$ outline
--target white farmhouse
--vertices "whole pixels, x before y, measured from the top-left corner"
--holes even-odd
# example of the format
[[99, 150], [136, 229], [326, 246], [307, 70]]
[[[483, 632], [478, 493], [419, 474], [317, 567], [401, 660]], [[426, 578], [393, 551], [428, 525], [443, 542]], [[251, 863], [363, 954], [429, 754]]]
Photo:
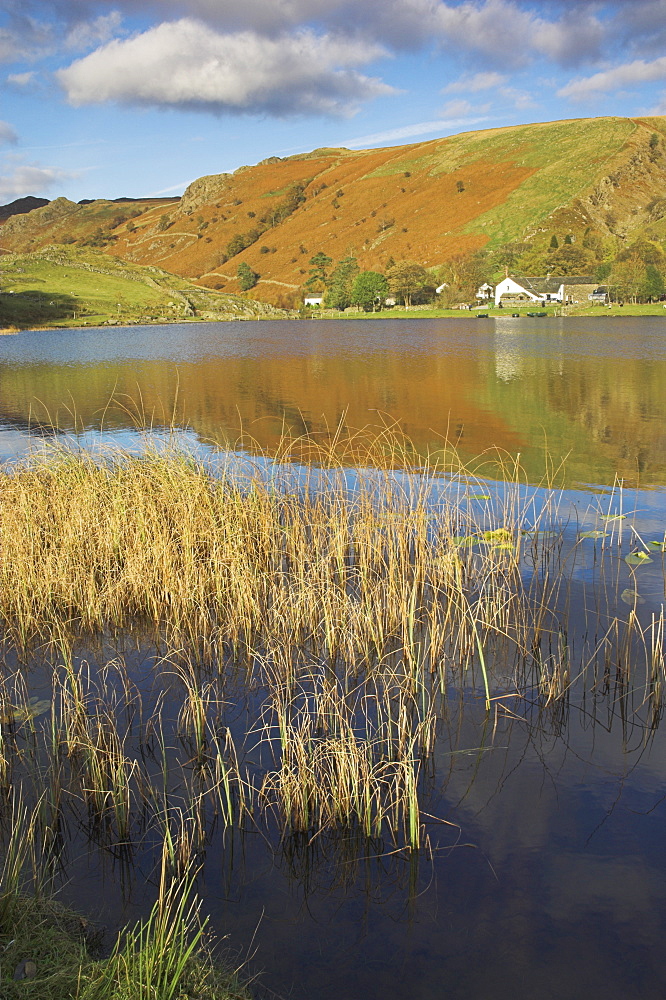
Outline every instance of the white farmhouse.
[[597, 283], [592, 276], [564, 276], [552, 277], [548, 275], [544, 277], [505, 278], [495, 287], [495, 306], [506, 305], [534, 304], [545, 305], [549, 303], [574, 304], [584, 301], [597, 287]]

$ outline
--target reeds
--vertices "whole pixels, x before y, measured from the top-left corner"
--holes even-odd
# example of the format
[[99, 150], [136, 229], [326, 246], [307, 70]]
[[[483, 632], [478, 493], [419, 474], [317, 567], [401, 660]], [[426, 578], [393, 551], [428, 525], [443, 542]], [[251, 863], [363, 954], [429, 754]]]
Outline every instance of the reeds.
[[[307, 482], [278, 485], [255, 470], [243, 473], [226, 468], [217, 476], [184, 455], [111, 456], [100, 464], [88, 456], [56, 452], [50, 459], [0, 474], [0, 527], [4, 554], [0, 567], [0, 621], [7, 641], [23, 652], [62, 633], [81, 634], [148, 624], [163, 636], [169, 650], [185, 649], [210, 661], [228, 653], [247, 657], [255, 649], [274, 659], [304, 648], [333, 662], [376, 664], [389, 654], [416, 664], [425, 658], [436, 664], [448, 648], [462, 668], [477, 658], [489, 634], [508, 635], [524, 649], [532, 623], [525, 618], [525, 589], [520, 582], [521, 524], [507, 510], [479, 511], [477, 523], [464, 505], [442, 493], [441, 482], [427, 472], [379, 481], [376, 474], [357, 478], [351, 490], [343, 473], [330, 469], [311, 474]], [[460, 538], [478, 538], [484, 545], [474, 551], [460, 544]]]
[[[556, 493], [539, 505], [520, 488], [519, 475], [489, 498], [455, 462], [408, 469], [409, 447], [385, 434], [371, 444], [354, 437], [346, 454], [337, 436], [329, 452], [309, 438], [284, 443], [278, 458], [308, 457], [310, 467], [229, 458], [213, 468], [180, 451], [91, 455], [60, 451], [0, 472], [0, 623], [6, 655], [45, 657], [53, 671], [52, 707], [46, 725], [34, 725], [28, 691], [17, 681], [0, 689], [0, 794], [7, 794], [15, 774], [26, 773], [41, 795], [40, 830], [54, 842], [71, 814], [101, 843], [128, 850], [152, 837], [167, 845], [170, 871], [183, 873], [192, 855], [204, 851], [212, 823], [231, 833], [268, 811], [267, 821], [310, 838], [344, 828], [415, 851], [424, 841], [424, 777], [451, 688], [468, 690], [488, 708], [494, 699], [516, 692], [543, 705], [564, 702], [577, 679], [588, 672], [596, 686], [614, 669], [622, 684], [642, 657], [644, 700], [655, 719], [661, 710], [664, 668], [663, 617], [641, 624], [634, 607], [624, 618], [599, 605], [593, 641], [577, 647], [569, 622], [568, 589], [578, 543], [564, 543]], [[99, 665], [73, 656], [74, 645], [132, 633], [154, 646], [153, 703], [146, 705], [121, 655]], [[235, 685], [247, 722], [231, 731], [227, 688]], [[602, 544], [620, 552], [620, 532]]]
[[[205, 937], [207, 919], [201, 916], [201, 902], [196, 893], [191, 859], [178, 877], [169, 873], [166, 843], [163, 849], [157, 898], [148, 916], [119, 933], [107, 959], [94, 959], [90, 952], [99, 934], [91, 933], [86, 920], [56, 904], [49, 896], [27, 894], [26, 866], [31, 858], [33, 890], [40, 882], [38, 809], [30, 811], [19, 792], [12, 797], [12, 825], [0, 851], [0, 994], [4, 1000], [25, 997], [35, 1000], [130, 1000], [174, 1000], [178, 997], [195, 995], [203, 1000], [247, 1000], [247, 993], [239, 985], [235, 974], [214, 964]], [[22, 980], [20, 969], [30, 964], [31, 974]]]

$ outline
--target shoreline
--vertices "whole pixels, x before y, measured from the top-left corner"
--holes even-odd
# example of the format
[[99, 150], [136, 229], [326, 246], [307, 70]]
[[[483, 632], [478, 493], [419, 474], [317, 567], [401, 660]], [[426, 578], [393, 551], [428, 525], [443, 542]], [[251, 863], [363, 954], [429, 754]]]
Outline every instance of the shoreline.
[[21, 333], [52, 330], [91, 329], [188, 325], [237, 322], [249, 323], [269, 321], [370, 320], [378, 321], [428, 319], [497, 319], [536, 320], [544, 318], [569, 320], [574, 319], [602, 319], [630, 317], [637, 318], [666, 319], [666, 307], [659, 305], [614, 306], [609, 309], [584, 309], [562, 313], [558, 310], [543, 310], [545, 316], [529, 316], [527, 311], [514, 316], [506, 310], [490, 309], [486, 312], [461, 310], [441, 310], [416, 307], [405, 309], [392, 309], [374, 313], [354, 312], [313, 311], [305, 315], [296, 313], [289, 315], [273, 317], [244, 317], [230, 316], [226, 318], [206, 319], [198, 317], [147, 321], [130, 320], [123, 322], [67, 322], [59, 321], [48, 324], [39, 324], [22, 327], [10, 327], [0, 328], [0, 336], [9, 336]]

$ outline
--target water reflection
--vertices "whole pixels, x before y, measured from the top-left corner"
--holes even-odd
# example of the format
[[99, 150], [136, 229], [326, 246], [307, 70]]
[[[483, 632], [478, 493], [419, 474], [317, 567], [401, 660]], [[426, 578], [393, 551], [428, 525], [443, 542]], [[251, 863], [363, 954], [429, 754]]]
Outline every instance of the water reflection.
[[[481, 324], [470, 321], [247, 323], [120, 330], [26, 333], [4, 343], [0, 369], [0, 419], [12, 424], [36, 421], [64, 428], [130, 428], [143, 423], [188, 425], [202, 439], [226, 447], [237, 440], [241, 427], [255, 438], [257, 446], [272, 452], [284, 430], [327, 434], [341, 422], [354, 429], [382, 423], [381, 415], [395, 420], [423, 454], [441, 449], [445, 440], [455, 441], [466, 459], [495, 448], [509, 456], [519, 455], [530, 481], [540, 481], [548, 468], [569, 484], [611, 484], [618, 476], [630, 485], [653, 486], [666, 481], [666, 363], [659, 320], [534, 321], [508, 318]], [[486, 469], [502, 477], [488, 457]]]

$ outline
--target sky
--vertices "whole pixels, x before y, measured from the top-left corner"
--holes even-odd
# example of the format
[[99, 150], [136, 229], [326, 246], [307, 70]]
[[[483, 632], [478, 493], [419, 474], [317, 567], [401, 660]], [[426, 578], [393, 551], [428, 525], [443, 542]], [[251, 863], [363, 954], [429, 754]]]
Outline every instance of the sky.
[[477, 129], [569, 118], [666, 114], [666, 0], [294, 0], [0, 0], [0, 205], [26, 195], [78, 199], [178, 195], [198, 176], [231, 171], [273, 155], [286, 156], [324, 146], [363, 148], [404, 144]]

